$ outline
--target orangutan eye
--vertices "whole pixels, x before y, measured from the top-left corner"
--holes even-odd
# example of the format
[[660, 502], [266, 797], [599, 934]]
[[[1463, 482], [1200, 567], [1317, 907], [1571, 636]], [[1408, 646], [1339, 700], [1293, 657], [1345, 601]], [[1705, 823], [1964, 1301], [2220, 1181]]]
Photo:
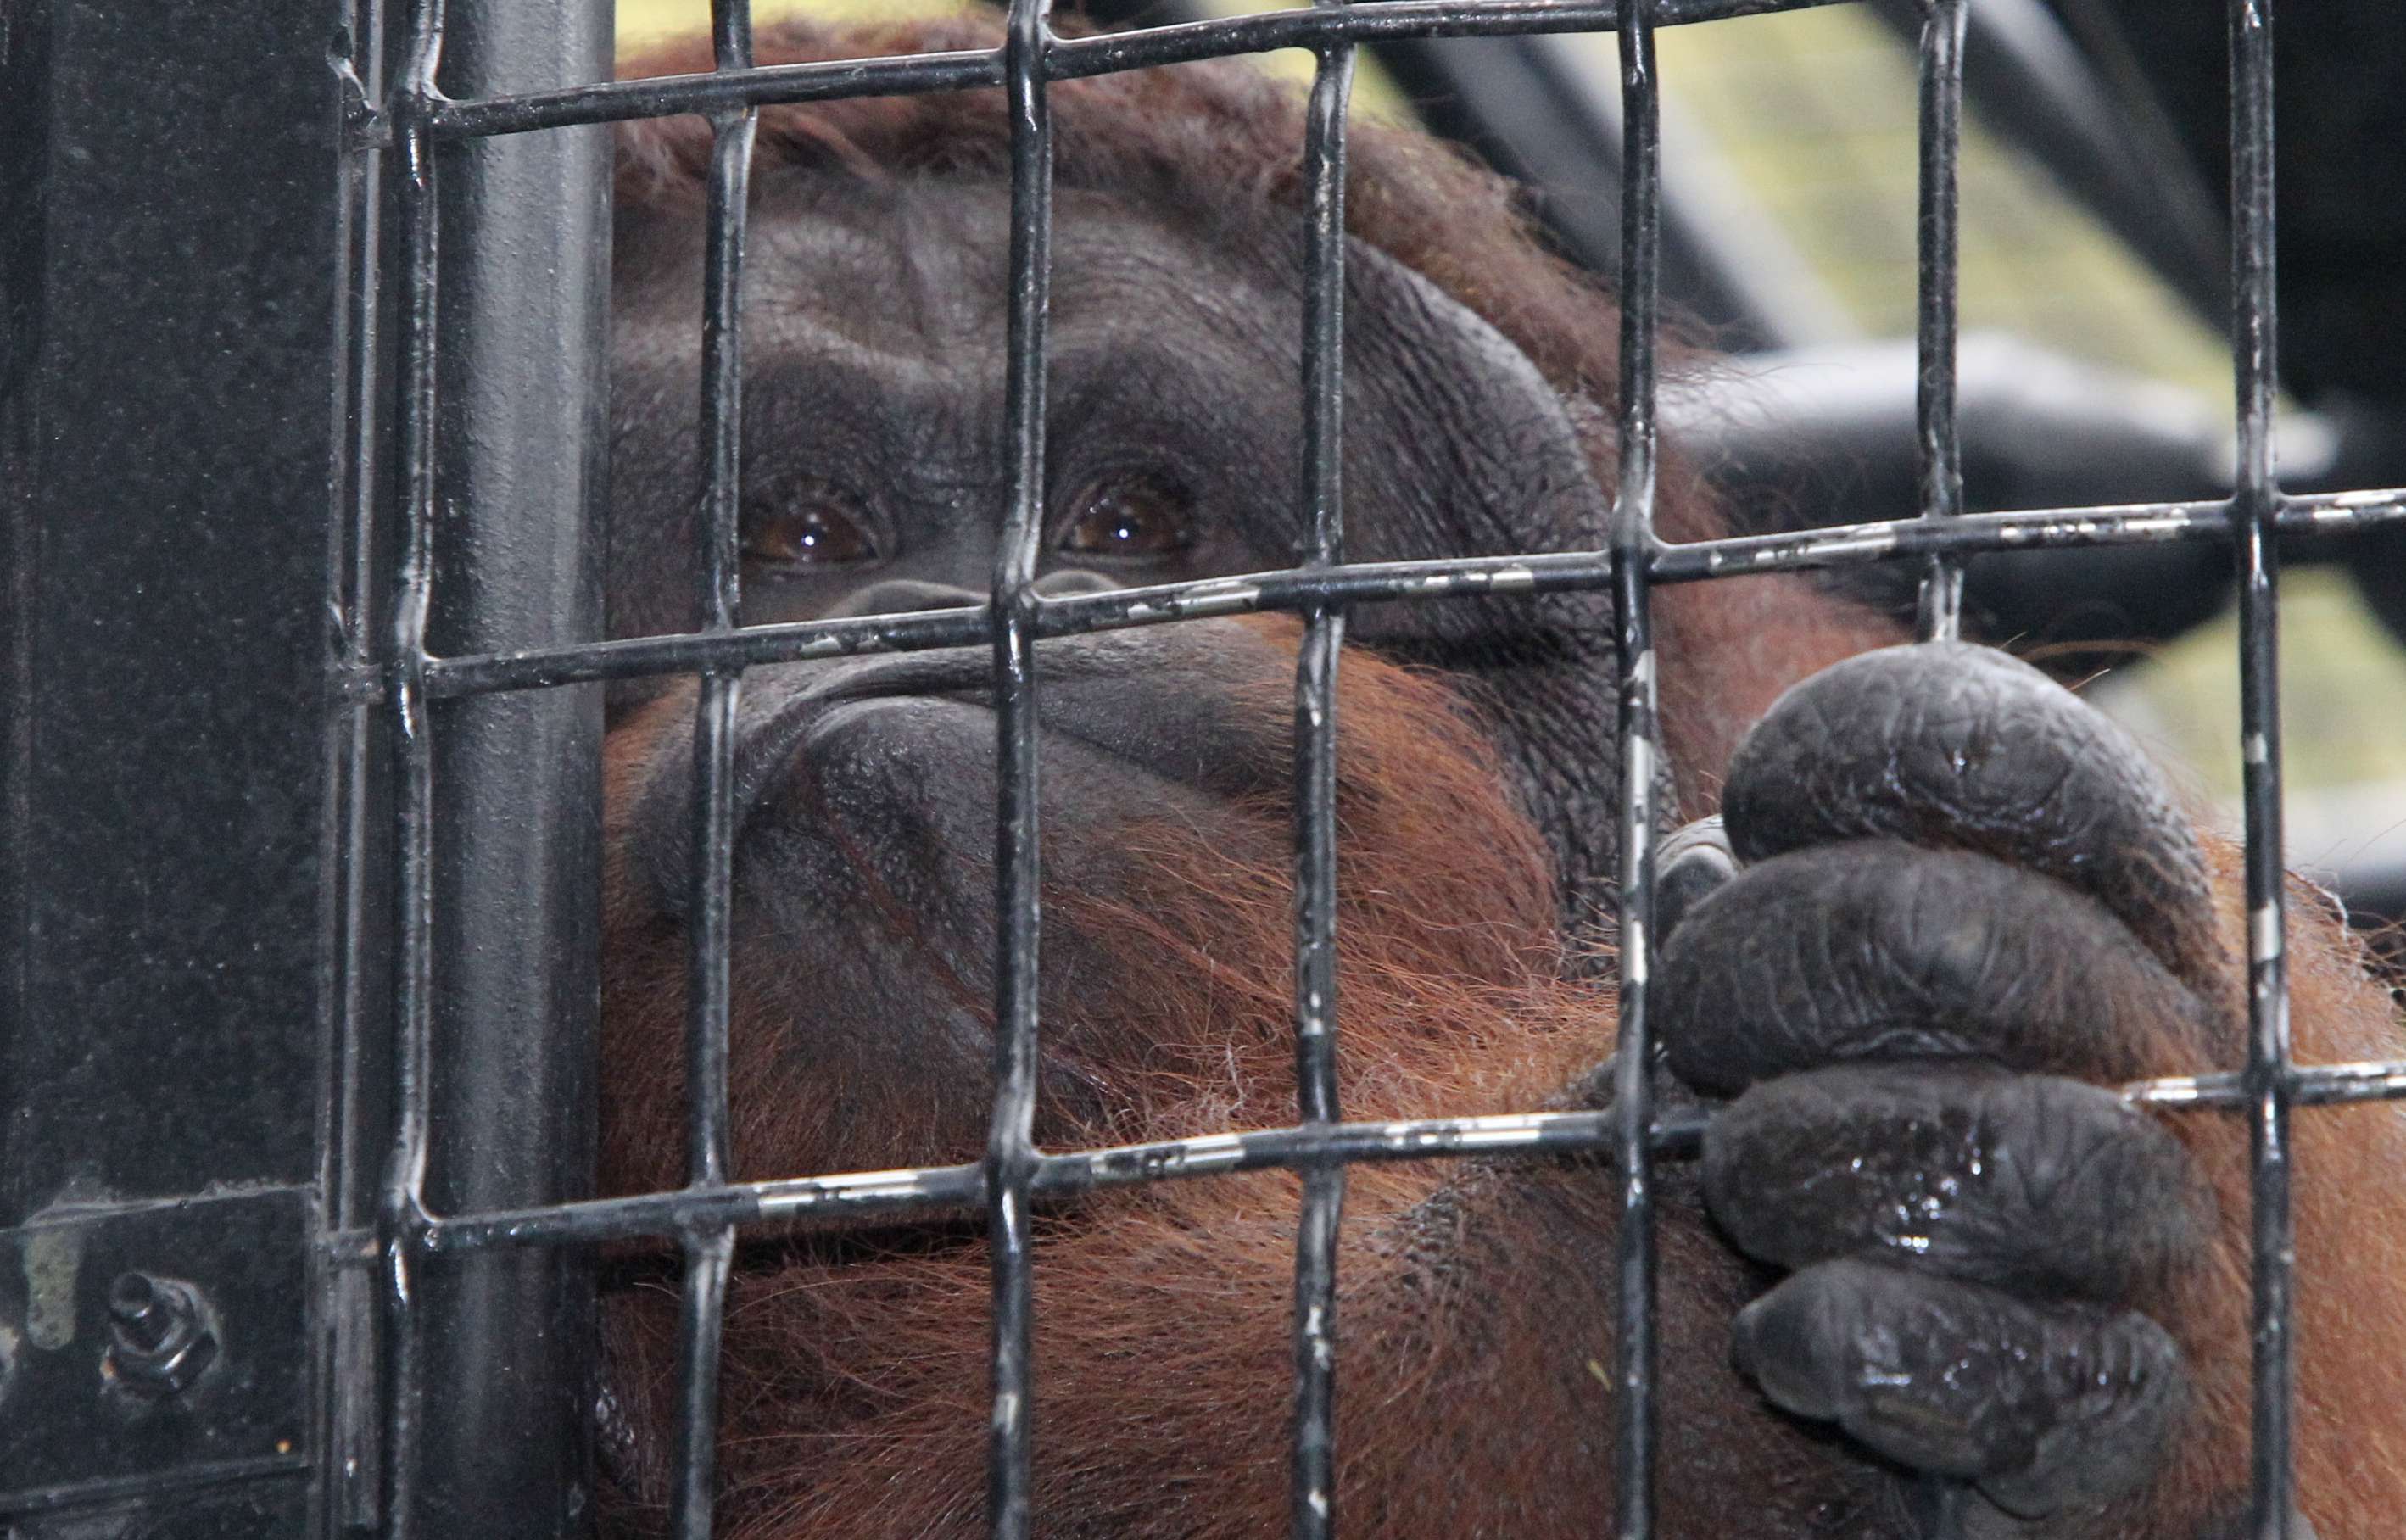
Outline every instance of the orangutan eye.
[[1182, 487], [1155, 476], [1099, 482], [1078, 500], [1076, 516], [1058, 544], [1061, 551], [1077, 556], [1154, 561], [1186, 551], [1196, 543], [1190, 499]]
[[880, 554], [875, 538], [863, 521], [832, 497], [811, 496], [766, 512], [746, 513], [742, 550], [745, 561], [789, 569], [836, 566], [872, 559]]

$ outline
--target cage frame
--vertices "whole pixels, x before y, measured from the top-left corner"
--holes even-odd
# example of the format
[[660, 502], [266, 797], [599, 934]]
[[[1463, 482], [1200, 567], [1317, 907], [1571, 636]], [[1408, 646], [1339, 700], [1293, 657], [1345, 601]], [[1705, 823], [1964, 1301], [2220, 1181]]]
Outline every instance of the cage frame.
[[[1961, 562], [1980, 552], [2229, 540], [2238, 556], [2250, 988], [2244, 1067], [2128, 1088], [2138, 1102], [2219, 1109], [2248, 1119], [2254, 1267], [2253, 1534], [2286, 1534], [2294, 1503], [2288, 1125], [2297, 1108], [2406, 1096], [2406, 1062], [2300, 1067], [2291, 1060], [2283, 941], [2281, 752], [2276, 676], [2278, 538], [2406, 523], [2406, 490], [2282, 491], [2275, 453], [2271, 0], [2229, 0], [2235, 490], [2226, 499], [1965, 514], [1954, 419], [1955, 162], [1967, 0], [1927, 0], [1921, 47], [1919, 505], [1909, 518], [1670, 545], [1653, 529], [1659, 201], [1655, 28], [1805, 7], [1830, 0], [1319, 0], [1310, 8], [1064, 38], [1042, 0], [1012, 0], [998, 49], [796, 65], [755, 65], [748, 0], [714, 0], [712, 72], [608, 81], [604, 43], [587, 24], [551, 59], [560, 82], [488, 80], [455, 98], [497, 21], [485, 0], [405, 0], [390, 63], [377, 0], [337, 44], [341, 163], [301, 202], [337, 219], [330, 276], [349, 266], [339, 350], [338, 419], [323, 425], [352, 516], [332, 562], [339, 626], [316, 668], [335, 708], [324, 742], [329, 928], [339, 932], [337, 977], [304, 1038], [324, 1080], [316, 1164], [281, 1174], [321, 1204], [308, 1335], [316, 1449], [248, 1474], [297, 1476], [313, 1457], [315, 1525], [418, 1533], [439, 1502], [489, 1500], [546, 1507], [526, 1489], [573, 1487], [579, 1325], [576, 1249], [644, 1236], [677, 1240], [686, 1258], [674, 1526], [681, 1537], [710, 1533], [718, 1330], [737, 1234], [771, 1222], [984, 1214], [995, 1262], [990, 1525], [998, 1537], [1030, 1532], [1029, 1204], [1040, 1198], [1138, 1181], [1292, 1168], [1304, 1181], [1295, 1279], [1295, 1534], [1333, 1534], [1334, 1234], [1352, 1161], [1575, 1151], [1609, 1158], [1622, 1184], [1614, 1533], [1650, 1533], [1655, 1452], [1651, 1165], [1700, 1141], [1696, 1115], [1657, 1114], [1648, 1048], [1656, 736], [1649, 597], [1654, 586], [1875, 561], [1918, 562], [1925, 572], [1919, 631], [1939, 638], [1959, 626]], [[1612, 1109], [1404, 1123], [1347, 1123], [1336, 1081], [1332, 788], [1342, 621], [1348, 605], [1450, 596], [1610, 591], [1621, 728], [1621, 1046]], [[1339, 510], [1345, 100], [1354, 49], [1381, 39], [1616, 31], [1623, 91], [1620, 480], [1603, 545], [1593, 550], [1374, 564], [1346, 560]], [[750, 146], [761, 106], [850, 96], [986, 88], [1008, 94], [1013, 118], [1010, 379], [1012, 490], [989, 604], [905, 615], [739, 628], [735, 569], [742, 374], [740, 291]], [[747, 668], [867, 651], [986, 645], [994, 651], [1000, 784], [998, 1067], [991, 1140], [972, 1164], [747, 1181], [730, 1180], [727, 1155], [727, 944], [732, 849], [729, 756], [738, 681]], [[1276, 49], [1307, 47], [1319, 56], [1300, 152], [1309, 182], [1305, 399], [1307, 541], [1292, 568], [1182, 584], [1049, 598], [1035, 592], [1048, 276], [1048, 86], [1059, 80]], [[1300, 1099], [1294, 1125], [1111, 1150], [1040, 1151], [1031, 1140], [1038, 921], [1036, 643], [1112, 628], [1286, 610], [1307, 623], [1297, 679], [1296, 1012]], [[508, 1024], [564, 1016], [563, 1035], [524, 1062], [573, 1109], [589, 1092], [590, 1028], [575, 1006], [512, 1000], [491, 977], [459, 982], [461, 925], [502, 925], [474, 907], [475, 878], [446, 869], [436, 827], [491, 831], [460, 792], [574, 799], [573, 784], [495, 791], [474, 702], [544, 701], [535, 717], [564, 746], [598, 733], [598, 701], [574, 686], [659, 672], [702, 678], [696, 731], [694, 919], [687, 1029], [689, 1179], [682, 1190], [612, 1199], [579, 1196], [573, 1131], [552, 1118], [528, 1136], [543, 1179], [516, 1192], [446, 1186], [434, 1139], [490, 1137], [495, 1108], [476, 1070], [438, 1072], [437, 1063], [504, 1053]], [[474, 203], [454, 187], [531, 173], [466, 153], [549, 145], [561, 162], [533, 162], [588, 192], [565, 214], [591, 250], [600, 124], [668, 113], [701, 113], [714, 122], [703, 319], [702, 626], [690, 633], [600, 643], [588, 522], [596, 506], [591, 435], [550, 464], [566, 489], [545, 502], [452, 492], [480, 473], [446, 443], [446, 403], [479, 397], [479, 349], [495, 360], [532, 346], [509, 304], [537, 303], [510, 260], [475, 247]], [[526, 1349], [512, 1311], [533, 1308], [559, 1328], [516, 1412], [568, 1430], [532, 1469], [477, 1474], [457, 1431], [429, 1430], [425, 1389], [446, 1366]], [[533, 583], [442, 612], [459, 511], [560, 535]], [[517, 930], [575, 940], [590, 827], [546, 826], [535, 852], [559, 899]], [[552, 411], [591, 421], [605, 333], [590, 279], [546, 314], [586, 350]], [[9, 1512], [74, 1507], [135, 1488], [62, 1484], [9, 1495]], [[385, 1120], [370, 1103], [389, 1081], [391, 1142], [377, 1178], [353, 1144]], [[1951, 1533], [1960, 1491], [1930, 1483], [1925, 1505], [1932, 1535]], [[3, 1218], [21, 1230], [77, 1222], [21, 1196]], [[30, 889], [24, 858], [0, 863], [0, 893]], [[40, 982], [12, 954], [11, 988], [21, 1002]], [[357, 1384], [380, 1373], [389, 1393], [363, 1405]], [[24, 733], [3, 744], [22, 777]]]

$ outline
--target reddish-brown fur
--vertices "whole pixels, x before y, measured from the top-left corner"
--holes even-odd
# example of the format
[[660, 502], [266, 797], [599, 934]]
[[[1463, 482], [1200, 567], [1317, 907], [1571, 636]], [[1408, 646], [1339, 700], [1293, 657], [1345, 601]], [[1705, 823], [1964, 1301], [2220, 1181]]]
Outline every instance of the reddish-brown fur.
[[[1592, 1533], [1610, 1499], [1609, 1246], [1618, 1194], [1593, 1168], [1395, 1166], [1352, 1171], [1341, 1259], [1340, 1504], [1348, 1530], [1364, 1534]], [[1262, 1535], [1283, 1524], [1295, 1182], [1267, 1176], [1180, 1182], [1098, 1198], [1043, 1219], [1038, 1245], [1038, 1510], [1047, 1534]], [[1347, 662], [1341, 1001], [1345, 1113], [1355, 1118], [1540, 1107], [1610, 1050], [1609, 997], [1562, 979], [1546, 859], [1476, 735], [1433, 684], [1359, 657]], [[720, 1445], [729, 1533], [745, 1538], [974, 1533], [983, 1519], [986, 1270], [974, 1236], [887, 1236], [745, 1267], [730, 1290]], [[1292, 1122], [1284, 811], [1262, 807], [1252, 838], [1201, 847], [1172, 826], [1127, 831], [1153, 858], [1145, 889], [1111, 899], [1052, 894], [1051, 922], [1110, 940], [1125, 966], [1071, 1029], [1168, 1045], [1117, 1080], [1108, 1126], [1048, 1131], [1116, 1140]], [[2302, 1491], [2324, 1540], [2394, 1533], [2406, 1485], [2406, 1123], [2386, 1106], [2298, 1115]], [[1859, 1533], [1885, 1480], [1841, 1452], [1797, 1439], [1726, 1366], [1728, 1319], [1762, 1283], [1696, 1222], [1674, 1170], [1663, 1249], [1666, 1533], [1748, 1534], [1774, 1509]], [[1603, 295], [1529, 243], [1505, 184], [1410, 135], [1363, 132], [1353, 144], [1351, 228], [1487, 316], [1589, 413], [1591, 452], [1608, 485], [1614, 315]], [[1061, 180], [1244, 220], [1298, 200], [1299, 113], [1243, 70], [1210, 65], [1054, 88]], [[1753, 579], [1663, 592], [1664, 709], [1690, 812], [1705, 811], [1733, 739], [1786, 684], [1889, 634], [1794, 580]], [[2222, 1254], [2170, 1314], [2203, 1392], [2189, 1437], [2122, 1533], [2185, 1537], [2243, 1481], [2247, 1431], [2245, 1145], [2236, 1119], [2191, 1113], [2175, 1120], [2224, 1199]], [[636, 904], [616, 838], [607, 903], [605, 1182], [615, 1192], [674, 1184], [680, 1171], [682, 940]], [[810, 1098], [786, 1095], [776, 1042], [808, 1027], [809, 989], [757, 946], [737, 956], [737, 1163], [749, 1178], [973, 1157], [957, 1131], [893, 1105], [839, 1124]], [[998, 92], [768, 110], [759, 137], [763, 162], [999, 174], [1007, 131]], [[2385, 1058], [2397, 1051], [2393, 1009], [2327, 904], [2300, 889], [2291, 929], [2296, 1031], [2302, 1059]], [[666, 1289], [634, 1287], [612, 1301], [614, 1369], [642, 1425], [662, 1426], [675, 1311]], [[621, 205], [697, 209], [707, 128], [682, 119], [622, 133]], [[644, 754], [691, 719], [682, 694], [633, 713], [610, 742], [611, 819], [622, 832]], [[791, 35], [764, 58], [992, 45], [988, 31], [936, 27], [845, 37]], [[1712, 532], [1706, 502], [1676, 475], [1665, 484], [1665, 528], [1677, 538]], [[630, 1532], [658, 1524], [658, 1465], [630, 1472], [616, 1513]], [[2235, 858], [2219, 843], [2228, 948], [2241, 950]], [[2202, 1068], [2168, 1027], [2148, 1067], [2167, 1074]], [[647, 73], [708, 67], [698, 49], [648, 61]]]
[[[1349, 1118], [1525, 1110], [1552, 1104], [1610, 1049], [1609, 993], [1563, 981], [1548, 863], [1535, 833], [1508, 804], [1499, 767], [1437, 684], [1358, 656], [1347, 663], [1340, 762], [1340, 1070]], [[1352, 1521], [1372, 1533], [1476, 1533], [1451, 1474], [1459, 1459], [1522, 1494], [1518, 1520], [1543, 1533], [1605, 1495], [1606, 1259], [1617, 1191], [1599, 1171], [1561, 1167], [1522, 1194], [1492, 1173], [1472, 1177], [1524, 1222], [1483, 1233], [1437, 1194], [1458, 1167], [1358, 1168], [1350, 1180], [1341, 1307], [1349, 1345], [1342, 1428]], [[1047, 1533], [1256, 1535], [1280, 1524], [1295, 1182], [1274, 1176], [1184, 1182], [1088, 1203], [1050, 1219], [1039, 1243], [1039, 1353]], [[806, 1255], [739, 1276], [729, 1300], [722, 1450], [735, 1535], [971, 1533], [982, 1520], [985, 1271], [982, 1247], [888, 1240], [890, 1256]], [[1285, 808], [1262, 805], [1241, 841], [1160, 825], [1119, 836], [1149, 855], [1147, 880], [1124, 896], [1051, 894], [1052, 925], [1106, 938], [1121, 965], [1092, 1004], [1155, 1049], [1121, 1057], [1108, 1126], [1051, 1123], [1054, 1137], [1092, 1144], [1294, 1122]], [[678, 1141], [632, 1132], [677, 1127], [681, 938], [636, 916], [622, 857], [613, 857], [610, 919], [608, 1183], [618, 1190], [673, 1181]], [[738, 1168], [750, 1177], [975, 1156], [976, 1144], [910, 1144], [907, 1117], [864, 1118], [874, 1142], [819, 1123], [785, 1067], [807, 1024], [807, 984], [738, 954]], [[1741, 1299], [1741, 1269], [1699, 1232], [1668, 1236], [1683, 1287], [1665, 1313], [1673, 1341], [1717, 1367], [1673, 1389], [1674, 1420], [1696, 1429], [1762, 1414], [1710, 1349]], [[664, 1395], [674, 1314], [665, 1292], [618, 1307], [620, 1374]], [[691, 709], [682, 694], [649, 709], [613, 739], [610, 805], [623, 818], [635, 769], [657, 733], [680, 733]], [[1422, 1458], [1440, 1434], [1468, 1442], [1438, 1469]], [[1562, 1415], [1529, 1419], [1540, 1385]]]

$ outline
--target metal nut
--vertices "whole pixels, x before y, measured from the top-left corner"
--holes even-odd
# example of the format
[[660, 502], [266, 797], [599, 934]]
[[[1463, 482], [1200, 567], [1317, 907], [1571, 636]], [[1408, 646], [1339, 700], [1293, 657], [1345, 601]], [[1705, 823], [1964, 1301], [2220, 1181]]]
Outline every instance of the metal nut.
[[130, 1391], [147, 1397], [163, 1398], [182, 1392], [205, 1373], [218, 1355], [218, 1343], [205, 1295], [189, 1282], [129, 1270], [114, 1279], [109, 1294], [110, 1341], [103, 1371]]

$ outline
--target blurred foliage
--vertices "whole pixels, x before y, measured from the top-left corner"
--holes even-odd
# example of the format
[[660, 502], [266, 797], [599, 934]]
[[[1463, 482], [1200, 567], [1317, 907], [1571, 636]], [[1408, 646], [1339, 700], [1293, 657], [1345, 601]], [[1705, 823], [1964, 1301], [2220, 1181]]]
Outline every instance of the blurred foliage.
[[[2281, 587], [2281, 689], [2286, 756], [2291, 780], [2300, 786], [2351, 787], [2381, 783], [2406, 784], [2406, 657], [2366, 608], [2352, 581], [2330, 568], [2300, 568], [2284, 573]], [[2088, 693], [2090, 699], [2133, 728], [2168, 757], [2190, 767], [2203, 791], [2235, 808], [2241, 790], [2238, 719], [2238, 626], [2234, 608], [2177, 642], [2101, 679]]]
[[[1800, 248], [1867, 336], [1910, 335], [1915, 331], [1918, 98], [1913, 55], [1894, 32], [1861, 7], [1837, 6], [1663, 31], [1657, 41], [1665, 95], [1710, 142], [1710, 149]], [[1968, 106], [1959, 165], [1960, 327], [2007, 331], [2079, 358], [2178, 382], [2224, 399], [2231, 391], [2228, 345], [2148, 269], [2059, 189], [2041, 164], [1983, 129], [1976, 110]]]

